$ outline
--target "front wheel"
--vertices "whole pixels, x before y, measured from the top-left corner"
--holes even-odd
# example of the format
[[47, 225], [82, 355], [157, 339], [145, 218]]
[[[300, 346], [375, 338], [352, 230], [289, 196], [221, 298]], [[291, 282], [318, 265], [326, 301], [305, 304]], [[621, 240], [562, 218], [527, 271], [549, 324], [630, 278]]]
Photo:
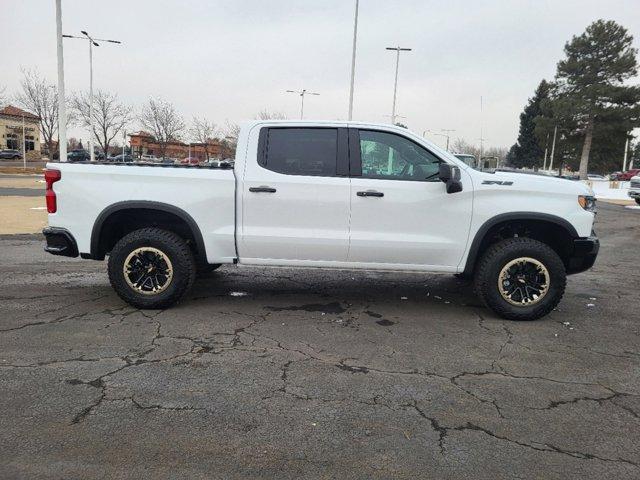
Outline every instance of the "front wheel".
[[636, 197], [635, 200], [635, 201], [639, 206], [640, 204], [640, 197]]
[[566, 284], [566, 273], [564, 264], [556, 252], [546, 244], [530, 238], [518, 237], [507, 239], [490, 246], [483, 255], [477, 267], [475, 277], [475, 290], [479, 297], [486, 305], [503, 318], [514, 320], [534, 320], [546, 315], [556, 307], [563, 296]]
[[194, 282], [196, 269], [192, 252], [184, 239], [172, 232], [156, 228], [144, 228], [130, 233], [118, 241], [110, 253], [108, 267], [110, 283], [116, 292], [124, 301], [137, 308], [144, 309], [163, 309], [175, 304], [186, 294]]

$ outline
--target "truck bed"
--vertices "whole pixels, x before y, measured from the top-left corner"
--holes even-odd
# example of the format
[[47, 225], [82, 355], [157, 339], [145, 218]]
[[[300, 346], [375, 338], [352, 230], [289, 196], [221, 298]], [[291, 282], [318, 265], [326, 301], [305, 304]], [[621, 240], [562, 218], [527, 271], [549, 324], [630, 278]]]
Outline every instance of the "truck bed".
[[67, 229], [74, 233], [79, 253], [90, 254], [92, 245], [91, 241], [94, 224], [119, 208], [132, 207], [143, 209], [147, 206], [166, 206], [167, 211], [182, 211], [198, 226], [206, 247], [207, 259], [210, 263], [232, 262], [235, 257], [235, 178], [233, 170], [228, 166], [165, 165], [158, 164], [89, 162], [73, 163], [49, 163], [46, 168], [61, 170], [61, 179], [52, 186], [57, 198], [57, 212], [49, 215], [49, 226]]

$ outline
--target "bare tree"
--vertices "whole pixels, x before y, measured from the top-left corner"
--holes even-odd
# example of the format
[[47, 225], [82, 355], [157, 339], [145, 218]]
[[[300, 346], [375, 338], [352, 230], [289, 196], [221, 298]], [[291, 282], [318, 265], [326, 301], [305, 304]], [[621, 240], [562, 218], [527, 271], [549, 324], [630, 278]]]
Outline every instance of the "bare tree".
[[238, 138], [240, 131], [240, 126], [237, 124], [227, 120], [224, 128], [222, 131], [222, 137], [220, 141], [221, 147], [221, 153], [223, 158], [229, 158], [235, 156], [236, 147], [237, 147]]
[[456, 138], [452, 143], [452, 151], [456, 153], [465, 154], [469, 154], [479, 158], [480, 150], [477, 146], [471, 144], [462, 138]]
[[265, 108], [256, 115], [255, 119], [258, 120], [286, 120], [287, 118], [286, 114], [285, 114], [281, 112], [270, 112]]
[[172, 104], [160, 98], [150, 98], [143, 108], [139, 119], [143, 128], [153, 135], [158, 143], [160, 148], [160, 156], [165, 157], [167, 145], [170, 141], [177, 141], [185, 128], [185, 125], [182, 118], [177, 112]]
[[[126, 106], [119, 102], [117, 95], [98, 90], [94, 95], [93, 100], [93, 134], [105, 155], [108, 155], [109, 146], [116, 137], [123, 131], [125, 127], [131, 120], [132, 107]], [[79, 93], [74, 95], [71, 104], [73, 110], [84, 126], [89, 127], [90, 125], [89, 119], [90, 101], [89, 95], [85, 93]]]
[[190, 131], [190, 136], [193, 141], [204, 145], [205, 153], [207, 160], [209, 157], [209, 143], [214, 137], [216, 130], [216, 125], [204, 118], [193, 117], [192, 124]]
[[50, 157], [54, 151], [54, 138], [58, 131], [58, 95], [56, 86], [47, 82], [36, 70], [22, 69], [21, 91], [16, 97], [17, 103], [24, 109], [36, 115], [40, 118], [40, 128], [43, 139], [48, 148]]
[[6, 89], [6, 87], [1, 87], [0, 90], [0, 107], [2, 107], [5, 105], [6, 99], [5, 93]]

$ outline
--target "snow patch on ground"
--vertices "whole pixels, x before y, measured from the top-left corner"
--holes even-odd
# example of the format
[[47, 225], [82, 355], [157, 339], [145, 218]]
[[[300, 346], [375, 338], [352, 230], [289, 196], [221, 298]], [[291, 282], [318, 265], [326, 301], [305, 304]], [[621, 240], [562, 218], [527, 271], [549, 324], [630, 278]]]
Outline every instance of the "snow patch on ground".
[[[623, 182], [593, 181], [591, 182], [586, 182], [592, 189], [597, 199], [616, 200], [630, 200], [628, 193], [630, 182]], [[617, 185], [617, 188], [612, 188], [611, 184]]]

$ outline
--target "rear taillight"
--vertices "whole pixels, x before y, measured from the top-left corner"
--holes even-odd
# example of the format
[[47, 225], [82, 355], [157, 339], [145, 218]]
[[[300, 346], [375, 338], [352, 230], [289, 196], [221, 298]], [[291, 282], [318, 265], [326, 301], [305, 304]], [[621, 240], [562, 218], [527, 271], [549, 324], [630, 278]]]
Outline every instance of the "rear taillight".
[[61, 173], [59, 170], [49, 169], [45, 169], [46, 195], [46, 201], [47, 209], [48, 213], [56, 213], [57, 209], [57, 204], [56, 195], [53, 189], [53, 184], [61, 179]]

